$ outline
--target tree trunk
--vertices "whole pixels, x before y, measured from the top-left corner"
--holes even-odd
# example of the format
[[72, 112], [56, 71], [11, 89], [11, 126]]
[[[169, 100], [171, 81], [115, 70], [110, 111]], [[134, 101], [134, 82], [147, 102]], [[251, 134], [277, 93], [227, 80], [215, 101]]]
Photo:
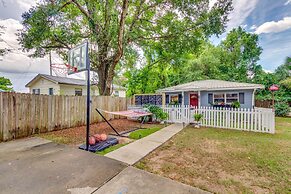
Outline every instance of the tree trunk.
[[111, 65], [109, 64], [104, 64], [104, 63], [98, 67], [97, 71], [98, 77], [98, 84], [99, 94], [105, 96], [110, 96], [112, 92], [112, 83], [113, 81], [114, 69], [113, 72], [109, 72], [110, 70], [109, 66]]

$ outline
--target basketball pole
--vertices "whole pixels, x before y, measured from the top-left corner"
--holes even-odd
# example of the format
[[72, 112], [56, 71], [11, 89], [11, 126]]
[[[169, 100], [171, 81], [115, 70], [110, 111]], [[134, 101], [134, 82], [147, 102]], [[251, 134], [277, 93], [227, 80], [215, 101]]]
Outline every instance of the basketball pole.
[[86, 45], [87, 68], [87, 109], [86, 126], [86, 151], [90, 150], [89, 149], [89, 139], [90, 123], [90, 62], [88, 54], [88, 41]]

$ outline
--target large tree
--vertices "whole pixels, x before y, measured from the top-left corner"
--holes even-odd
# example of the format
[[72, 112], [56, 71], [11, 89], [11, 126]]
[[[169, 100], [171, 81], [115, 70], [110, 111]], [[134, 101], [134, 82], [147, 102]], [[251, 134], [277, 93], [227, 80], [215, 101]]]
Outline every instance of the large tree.
[[135, 53], [136, 48], [141, 48], [147, 53], [154, 55], [162, 50], [171, 53], [177, 52], [181, 53], [190, 51], [196, 48], [199, 41], [204, 39], [213, 34], [219, 34], [223, 32], [227, 21], [227, 15], [232, 8], [231, 4], [231, 0], [218, 0], [212, 8], [209, 8], [209, 0], [105, 0], [101, 1], [95, 0], [47, 0], [42, 3], [32, 8], [27, 12], [23, 14], [23, 22], [24, 27], [19, 36], [20, 42], [25, 50], [34, 50], [32, 56], [37, 57], [42, 57], [52, 50], [57, 51], [66, 61], [66, 51], [87, 38], [91, 43], [90, 56], [92, 70], [97, 72], [99, 81], [98, 85], [101, 95], [109, 95], [111, 86], [115, 73], [115, 69], [118, 64], [124, 65], [128, 56], [131, 58], [132, 53]]
[[245, 31], [241, 26], [232, 30], [227, 34], [226, 39], [219, 45], [223, 48], [230, 54], [231, 62], [234, 67], [232, 71], [233, 75], [232, 76], [234, 80], [247, 81], [247, 78], [250, 73], [254, 75], [258, 66], [257, 63], [259, 61], [261, 52], [262, 52], [262, 48], [259, 46], [259, 42], [258, 35]]
[[291, 57], [287, 57], [285, 60], [284, 64], [281, 65], [276, 68], [275, 73], [276, 76], [278, 80], [283, 80], [289, 78], [291, 75]]

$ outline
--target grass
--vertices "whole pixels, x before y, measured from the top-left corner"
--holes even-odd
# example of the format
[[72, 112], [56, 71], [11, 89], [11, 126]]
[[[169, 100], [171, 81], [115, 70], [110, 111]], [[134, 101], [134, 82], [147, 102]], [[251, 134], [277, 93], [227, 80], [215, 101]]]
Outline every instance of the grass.
[[129, 143], [124, 143], [126, 144], [117, 144], [109, 147], [103, 150], [98, 152], [97, 150], [96, 154], [102, 155], [105, 155], [106, 154], [122, 147], [128, 144]]
[[215, 193], [291, 193], [290, 185], [291, 175], [291, 118], [276, 118], [276, 134], [268, 134], [230, 130], [207, 128], [203, 128], [197, 129], [190, 126], [186, 128], [162, 146], [153, 152], [136, 165], [136, 167], [200, 188]]
[[129, 138], [134, 139], [140, 139], [145, 137], [161, 129], [160, 127], [152, 127], [154, 128], [142, 129], [138, 130], [130, 133]]

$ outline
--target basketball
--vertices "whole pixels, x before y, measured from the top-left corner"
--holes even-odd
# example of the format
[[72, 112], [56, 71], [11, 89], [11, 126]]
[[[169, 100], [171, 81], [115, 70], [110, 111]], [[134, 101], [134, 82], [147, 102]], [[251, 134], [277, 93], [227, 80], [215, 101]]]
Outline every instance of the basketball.
[[101, 134], [101, 140], [104, 141], [107, 139], [107, 135], [105, 134]]
[[93, 136], [89, 137], [89, 145], [95, 145], [96, 142], [95, 137], [91, 137]]
[[95, 134], [94, 137], [96, 141], [97, 142], [101, 141], [101, 135], [99, 134]]

